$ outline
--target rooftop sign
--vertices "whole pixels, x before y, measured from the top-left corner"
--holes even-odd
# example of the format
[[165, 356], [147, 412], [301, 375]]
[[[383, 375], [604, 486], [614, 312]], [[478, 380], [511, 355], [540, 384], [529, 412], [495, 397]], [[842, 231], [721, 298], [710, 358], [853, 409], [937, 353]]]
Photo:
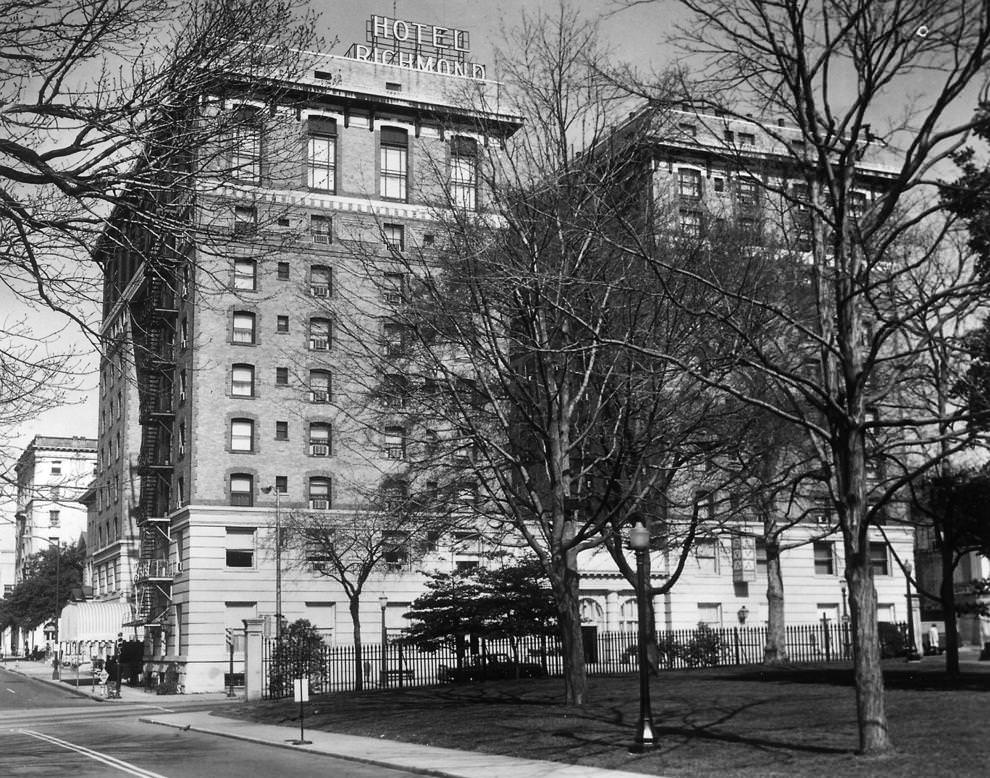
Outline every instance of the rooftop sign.
[[372, 15], [366, 24], [366, 44], [352, 44], [344, 55], [350, 58], [446, 75], [477, 79], [486, 79], [485, 66], [466, 59], [470, 49], [469, 33], [463, 30], [413, 22], [384, 16]]

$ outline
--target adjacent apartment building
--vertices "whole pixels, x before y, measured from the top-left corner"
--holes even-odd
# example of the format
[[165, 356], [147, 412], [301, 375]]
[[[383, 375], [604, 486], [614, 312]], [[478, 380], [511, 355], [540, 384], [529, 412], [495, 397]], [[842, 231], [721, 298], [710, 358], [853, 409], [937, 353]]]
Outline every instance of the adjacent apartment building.
[[[17, 489], [13, 557], [14, 583], [23, 579], [25, 562], [33, 555], [49, 547], [80, 543], [86, 536], [86, 510], [78, 501], [93, 478], [96, 467], [97, 440], [84, 437], [58, 437], [37, 435], [31, 440], [16, 463]], [[3, 644], [6, 651], [19, 652], [55, 646], [55, 616], [38, 630], [28, 632], [12, 629]]]

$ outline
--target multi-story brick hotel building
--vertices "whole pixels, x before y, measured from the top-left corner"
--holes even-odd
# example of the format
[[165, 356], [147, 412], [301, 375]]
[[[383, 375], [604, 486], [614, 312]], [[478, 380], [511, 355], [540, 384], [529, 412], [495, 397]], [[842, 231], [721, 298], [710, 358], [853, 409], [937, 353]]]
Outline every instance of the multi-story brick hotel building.
[[[521, 125], [518, 118], [474, 110], [479, 95], [494, 105], [496, 85], [481, 78], [477, 67], [464, 68], [465, 36], [460, 32], [414, 25], [431, 33], [416, 55], [370, 56], [361, 45], [345, 56], [320, 56], [305, 75], [282, 88], [280, 102], [234, 89], [211, 108], [235, 118], [224, 149], [202, 151], [215, 157], [196, 185], [195, 206], [186, 216], [199, 226], [186, 245], [159, 246], [153, 238], [106, 241], [104, 330], [108, 348], [101, 377], [100, 463], [89, 537], [127, 525], [139, 539], [132, 626], [145, 643], [145, 667], [153, 674], [172, 668], [187, 691], [222, 689], [227, 664], [225, 628], [242, 628], [244, 619], [275, 615], [276, 577], [273, 528], [276, 511], [322, 511], [344, 523], [370, 482], [380, 478], [392, 454], [385, 431], [358, 444], [344, 430], [361, 393], [339, 367], [335, 345], [347, 330], [330, 315], [333, 299], [344, 297], [372, 316], [401, 279], [359, 272], [356, 255], [388, 255], [389, 247], [430, 247], [437, 204], [449, 188], [472, 210], [483, 209], [473, 156], [483, 144], [496, 146]], [[327, 637], [345, 641], [352, 633], [345, 599], [329, 579], [287, 558], [280, 564], [284, 619], [308, 618]], [[397, 626], [420, 585], [410, 565], [391, 564], [387, 581], [389, 626]], [[379, 22], [372, 44], [407, 51], [409, 25]], [[378, 635], [378, 587], [368, 597], [367, 632]], [[101, 563], [118, 569], [129, 551], [118, 543], [120, 559], [101, 558]], [[124, 592], [103, 587], [95, 595], [113, 599]]]

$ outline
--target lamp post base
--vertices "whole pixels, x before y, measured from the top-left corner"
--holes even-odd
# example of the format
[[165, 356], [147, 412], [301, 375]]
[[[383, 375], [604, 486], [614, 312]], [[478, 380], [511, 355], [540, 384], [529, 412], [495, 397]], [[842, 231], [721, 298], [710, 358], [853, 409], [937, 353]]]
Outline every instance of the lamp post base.
[[638, 731], [634, 743], [630, 748], [630, 753], [641, 753], [653, 749], [658, 745], [653, 728], [652, 721], [646, 720], [640, 722]]

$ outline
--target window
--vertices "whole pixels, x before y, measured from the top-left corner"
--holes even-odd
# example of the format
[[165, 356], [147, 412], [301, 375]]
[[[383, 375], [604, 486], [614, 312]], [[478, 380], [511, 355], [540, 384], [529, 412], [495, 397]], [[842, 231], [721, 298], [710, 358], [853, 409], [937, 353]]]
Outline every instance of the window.
[[383, 277], [382, 294], [383, 300], [387, 303], [395, 305], [400, 304], [404, 302], [405, 296], [404, 285], [404, 275], [400, 273], [385, 273]]
[[387, 509], [396, 510], [402, 507], [405, 503], [408, 497], [408, 487], [404, 480], [392, 479], [384, 483], [382, 487], [382, 492], [383, 506]]
[[287, 333], [289, 330], [289, 319], [288, 315], [278, 315], [276, 320], [277, 322], [277, 333]]
[[256, 272], [257, 268], [255, 260], [247, 259], [236, 259], [234, 263], [234, 288], [238, 290], [247, 290], [254, 291], [256, 288]]
[[311, 267], [310, 276], [310, 287], [312, 295], [318, 297], [329, 297], [331, 289], [331, 270], [328, 266], [315, 265]]
[[51, 463], [51, 475], [60, 475], [62, 472], [62, 462], [59, 460], [53, 460]]
[[328, 371], [318, 370], [314, 370], [310, 372], [309, 382], [311, 402], [319, 404], [331, 402], [331, 375]]
[[736, 182], [736, 193], [737, 201], [741, 206], [752, 207], [757, 206], [759, 202], [759, 190], [756, 182], [749, 179], [741, 179]]
[[405, 332], [404, 328], [401, 324], [393, 322], [388, 322], [383, 326], [384, 344], [384, 351], [387, 356], [400, 356], [404, 353], [405, 337]]
[[323, 422], [311, 422], [309, 429], [309, 452], [310, 456], [324, 457], [330, 456], [332, 452], [331, 445], [331, 424]]
[[407, 538], [403, 533], [392, 531], [385, 531], [383, 535], [383, 558], [387, 572], [398, 572], [404, 569], [408, 563], [409, 557]]
[[865, 193], [853, 191], [849, 193], [848, 199], [849, 205], [849, 212], [853, 217], [858, 218], [862, 217], [865, 213], [867, 208], [867, 197]]
[[327, 245], [331, 244], [332, 238], [332, 221], [330, 216], [313, 214], [310, 218], [310, 229], [313, 243]]
[[186, 397], [187, 379], [187, 374], [185, 368], [179, 371], [178, 394], [178, 400], [180, 404], [184, 402]]
[[698, 622], [708, 626], [717, 628], [722, 626], [722, 607], [720, 603], [698, 603], [697, 607], [698, 611]]
[[189, 340], [189, 331], [187, 318], [183, 317], [180, 324], [180, 347], [184, 349], [188, 346]]
[[255, 233], [257, 226], [257, 210], [252, 206], [235, 206], [234, 211], [234, 231], [235, 235], [249, 235]]
[[754, 133], [738, 132], [738, 137], [740, 145], [745, 146], [755, 146], [756, 142], [756, 138]]
[[384, 428], [384, 451], [386, 458], [400, 460], [405, 458], [405, 428], [394, 426]]
[[231, 377], [231, 395], [236, 396], [249, 397], [254, 396], [254, 366], [249, 364], [236, 364], [232, 366]]
[[258, 112], [248, 109], [242, 109], [234, 114], [235, 125], [230, 132], [230, 177], [243, 183], [256, 184], [260, 182], [261, 166], [261, 126]]
[[249, 474], [232, 474], [230, 477], [230, 503], [232, 506], [249, 507], [253, 506], [253, 497], [254, 493], [253, 482], [253, 476]]
[[281, 261], [277, 263], [277, 280], [289, 280], [290, 276], [290, 264], [287, 262]]
[[756, 571], [758, 579], [766, 578], [767, 574], [767, 548], [765, 539], [761, 538], [755, 538]]
[[185, 454], [186, 442], [186, 429], [185, 422], [181, 421], [178, 427], [178, 456], [180, 457]]
[[307, 187], [331, 192], [335, 190], [336, 124], [335, 119], [312, 117], [307, 121]]
[[695, 138], [697, 134], [697, 126], [692, 123], [683, 122], [678, 124], [678, 129], [681, 134], [690, 138]]
[[310, 318], [309, 349], [315, 351], [325, 351], [330, 348], [331, 338], [331, 323], [329, 319], [323, 318]]
[[288, 432], [288, 421], [275, 421], [275, 440], [288, 440], [289, 437]]
[[177, 479], [176, 502], [176, 507], [180, 508], [185, 505], [185, 493], [184, 478], [180, 475]]
[[382, 227], [382, 232], [384, 243], [390, 250], [404, 251], [404, 226], [396, 224], [384, 224]]
[[695, 199], [700, 199], [702, 192], [702, 176], [700, 171], [691, 169], [681, 168], [678, 171], [678, 193], [682, 198]]
[[284, 367], [276, 367], [276, 377], [275, 382], [277, 386], [287, 386], [289, 382], [289, 377], [288, 368]]
[[49, 510], [49, 526], [53, 528], [59, 527], [60, 521], [60, 510]]
[[793, 199], [795, 207], [798, 213], [803, 214], [807, 214], [810, 209], [810, 203], [811, 197], [809, 185], [804, 183], [797, 183], [792, 185], [791, 190], [791, 198]]
[[311, 477], [309, 480], [309, 508], [313, 510], [326, 510], [330, 509], [332, 496], [331, 491], [331, 483], [329, 477]]
[[715, 192], [720, 193], [724, 192], [725, 188], [725, 183], [723, 178], [719, 177], [715, 177], [713, 180], [713, 188]]
[[815, 575], [835, 575], [835, 564], [833, 546], [832, 542], [822, 541], [814, 541], [813, 546]]
[[450, 172], [450, 189], [451, 201], [454, 207], [470, 210], [474, 210], [476, 205], [477, 169], [477, 143], [474, 139], [463, 137], [454, 137], [451, 141]]
[[700, 573], [714, 574], [718, 574], [718, 567], [717, 548], [716, 543], [712, 540], [702, 540], [697, 543], [695, 553]]
[[381, 129], [380, 138], [380, 194], [383, 198], [402, 200], [407, 200], [408, 139], [408, 134], [404, 129], [386, 127]]
[[226, 532], [226, 545], [225, 554], [227, 567], [240, 568], [252, 568], [254, 564], [255, 540], [255, 530], [251, 528], [235, 528], [227, 527]]
[[690, 211], [681, 211], [679, 218], [679, 228], [681, 233], [690, 237], [698, 237], [701, 233], [701, 216], [698, 212]]
[[395, 373], [384, 375], [381, 390], [381, 402], [384, 407], [395, 408], [404, 408], [408, 402], [411, 392], [411, 385], [409, 380], [406, 376]]
[[233, 332], [232, 343], [253, 344], [256, 342], [256, 317], [254, 313], [242, 311], [235, 311], [233, 315]]
[[253, 451], [254, 423], [251, 419], [232, 419], [230, 427], [230, 446], [232, 451], [247, 452]]
[[874, 577], [879, 576], [886, 576], [890, 575], [890, 570], [887, 546], [886, 542], [869, 542], [869, 552], [870, 564]]

